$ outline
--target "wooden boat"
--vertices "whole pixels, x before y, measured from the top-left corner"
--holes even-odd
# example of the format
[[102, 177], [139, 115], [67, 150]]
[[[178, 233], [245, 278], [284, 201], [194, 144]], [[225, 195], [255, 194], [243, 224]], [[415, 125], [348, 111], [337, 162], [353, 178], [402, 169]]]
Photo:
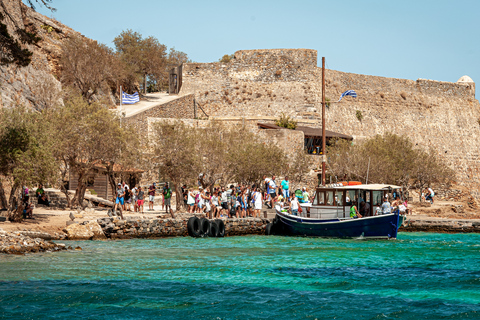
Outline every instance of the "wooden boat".
[[[404, 218], [398, 211], [383, 215], [379, 209], [386, 194], [391, 199], [393, 194], [401, 195], [401, 187], [393, 185], [377, 184], [350, 185], [335, 184], [317, 188], [314, 199], [311, 203], [300, 203], [303, 212], [295, 216], [277, 209], [277, 213], [273, 223], [267, 227], [266, 232], [272, 234], [298, 236], [330, 237], [339, 238], [367, 238], [385, 239], [396, 238], [398, 229], [403, 222]], [[359, 203], [363, 201], [370, 204], [370, 208], [363, 218], [351, 218], [349, 212], [354, 200]]]

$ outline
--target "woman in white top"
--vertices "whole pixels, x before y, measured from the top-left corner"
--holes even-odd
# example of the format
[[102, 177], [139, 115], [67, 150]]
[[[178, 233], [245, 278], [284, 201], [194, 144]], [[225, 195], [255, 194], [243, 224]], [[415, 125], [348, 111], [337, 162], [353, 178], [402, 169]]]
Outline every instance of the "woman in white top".
[[260, 212], [262, 209], [262, 207], [263, 201], [261, 192], [257, 189], [255, 187], [254, 195], [253, 193], [254, 208], [255, 208], [254, 212], [254, 216], [255, 218], [259, 218], [260, 216]]
[[193, 211], [195, 203], [195, 197], [193, 193], [192, 189], [189, 189], [187, 196], [187, 204], [189, 207], [189, 213], [193, 213]]

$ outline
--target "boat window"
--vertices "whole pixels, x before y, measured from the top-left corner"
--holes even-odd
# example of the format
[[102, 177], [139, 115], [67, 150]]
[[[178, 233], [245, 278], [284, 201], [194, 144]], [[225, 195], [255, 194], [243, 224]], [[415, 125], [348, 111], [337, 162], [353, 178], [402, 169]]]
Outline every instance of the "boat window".
[[353, 202], [356, 198], [355, 194], [355, 190], [347, 190], [346, 201], [346, 205], [351, 206]]
[[320, 191], [318, 192], [317, 193], [317, 198], [318, 202], [316, 202], [317, 204], [322, 205], [324, 204], [325, 194], [325, 192], [324, 191]]
[[370, 203], [371, 201], [371, 192], [369, 191], [368, 190], [365, 194], [365, 199], [364, 197], [365, 202]]
[[326, 205], [333, 205], [334, 203], [334, 192], [332, 191], [326, 191]]
[[335, 202], [337, 206], [342, 206], [344, 205], [343, 198], [343, 191], [336, 191]]
[[381, 191], [373, 191], [373, 202], [372, 202], [374, 206], [381, 206], [382, 202], [382, 196], [383, 192]]

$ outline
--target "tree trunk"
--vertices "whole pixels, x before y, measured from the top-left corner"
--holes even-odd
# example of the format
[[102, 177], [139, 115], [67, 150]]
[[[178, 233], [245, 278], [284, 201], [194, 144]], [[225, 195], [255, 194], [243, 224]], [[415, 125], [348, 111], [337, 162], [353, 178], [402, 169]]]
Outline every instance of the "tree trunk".
[[3, 185], [1, 179], [0, 181], [0, 206], [5, 209], [8, 209], [8, 203], [5, 194]]
[[144, 79], [144, 93], [147, 94], [147, 75], [145, 72]]
[[18, 183], [14, 183], [14, 184], [11, 189], [8, 206], [8, 216], [10, 221], [17, 221], [18, 217], [18, 209], [22, 209], [23, 211], [23, 208], [18, 208], [20, 207], [19, 198], [17, 194], [18, 190], [20, 189], [20, 185]]
[[64, 185], [64, 183], [66, 176], [66, 175], [69, 169], [68, 169], [69, 167], [66, 161], [64, 159], [64, 170], [61, 171], [61, 175], [60, 190], [65, 194], [67, 202], [67, 207], [72, 208], [72, 200], [69, 195], [68, 188], [67, 189]]
[[82, 172], [77, 172], [78, 174], [77, 185], [72, 203], [72, 206], [78, 206], [83, 207], [83, 202], [84, 190], [82, 194], [82, 192], [85, 182], [85, 178], [86, 174], [84, 170], [80, 171]]

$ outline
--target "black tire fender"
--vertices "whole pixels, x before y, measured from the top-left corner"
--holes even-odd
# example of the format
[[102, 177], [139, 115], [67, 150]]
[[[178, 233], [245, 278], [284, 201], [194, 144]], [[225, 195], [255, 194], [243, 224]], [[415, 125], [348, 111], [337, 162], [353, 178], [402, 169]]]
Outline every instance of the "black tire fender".
[[209, 232], [210, 226], [210, 222], [209, 220], [205, 218], [201, 218], [200, 221], [200, 237], [207, 237]]
[[201, 235], [201, 222], [199, 218], [194, 216], [189, 219], [187, 223], [187, 228], [188, 234], [192, 237], [200, 237]]
[[209, 229], [208, 236], [211, 237], [218, 237], [219, 229], [218, 225], [216, 221], [210, 221], [209, 225]]
[[224, 221], [220, 219], [216, 219], [215, 222], [217, 223], [218, 227], [218, 237], [224, 237], [225, 235], [225, 225]]
[[273, 230], [274, 232], [273, 228], [274, 229], [273, 227], [273, 223], [269, 223], [266, 225], [265, 234], [265, 235], [270, 236], [268, 235], [272, 235], [274, 234]]

